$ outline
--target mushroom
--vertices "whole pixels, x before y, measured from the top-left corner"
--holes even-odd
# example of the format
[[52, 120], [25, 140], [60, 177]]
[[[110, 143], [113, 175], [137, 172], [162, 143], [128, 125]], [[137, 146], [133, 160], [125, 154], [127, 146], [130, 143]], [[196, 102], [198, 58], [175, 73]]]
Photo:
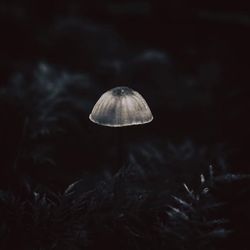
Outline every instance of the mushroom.
[[99, 99], [95, 105], [89, 117], [91, 121], [100, 125], [112, 127], [119, 127], [144, 124], [151, 122], [153, 118], [152, 114], [144, 98], [137, 92], [127, 87], [116, 87], [104, 93]]
[[[102, 95], [94, 106], [89, 118], [91, 121], [99, 125], [111, 127], [124, 127], [128, 126], [145, 124], [151, 122], [153, 118], [151, 111], [144, 98], [136, 91], [128, 87], [120, 86], [109, 90]], [[124, 145], [122, 138], [121, 129], [119, 129], [120, 135], [120, 139], [118, 147], [118, 151], [120, 148], [120, 159], [123, 161], [122, 156], [123, 153], [121, 149]], [[121, 162], [118, 164], [124, 164], [124, 162]]]

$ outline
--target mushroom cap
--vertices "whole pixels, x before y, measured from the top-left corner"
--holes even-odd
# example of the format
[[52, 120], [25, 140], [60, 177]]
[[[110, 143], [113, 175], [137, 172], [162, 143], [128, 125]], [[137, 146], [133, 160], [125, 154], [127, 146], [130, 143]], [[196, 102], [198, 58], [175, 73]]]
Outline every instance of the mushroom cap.
[[152, 113], [145, 100], [139, 93], [135, 91], [130, 88], [121, 86], [123, 87], [116, 87], [104, 93], [99, 99], [95, 105], [89, 117], [91, 121], [100, 125], [112, 127], [119, 127], [144, 124], [151, 122], [153, 119]]

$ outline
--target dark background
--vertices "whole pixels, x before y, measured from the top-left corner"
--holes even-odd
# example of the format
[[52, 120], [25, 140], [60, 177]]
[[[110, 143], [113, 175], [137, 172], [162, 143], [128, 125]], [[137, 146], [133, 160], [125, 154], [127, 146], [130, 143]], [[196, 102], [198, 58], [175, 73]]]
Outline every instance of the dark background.
[[[152, 177], [153, 189], [163, 188], [161, 180], [166, 184], [169, 190], [178, 190], [181, 183], [186, 181], [196, 187], [201, 173], [207, 174], [209, 165], [213, 165], [216, 173], [232, 172], [238, 174], [249, 174], [249, 168], [249, 99], [250, 7], [243, 0], [231, 3], [227, 1], [187, 1], [183, 0], [167, 1], [154, 0], [142, 1], [16, 1], [0, 1], [0, 146], [0, 188], [21, 195], [24, 183], [29, 183], [32, 190], [50, 190], [61, 193], [70, 184], [82, 178], [82, 191], [90, 191], [101, 181], [121, 167], [116, 165], [117, 143], [117, 129], [98, 126], [90, 122], [88, 118], [93, 106], [103, 92], [116, 86], [128, 86], [136, 90], [144, 96], [152, 111], [155, 119], [150, 124], [122, 129], [125, 134], [128, 162], [142, 166]], [[239, 206], [246, 208], [250, 204], [246, 198], [245, 203]], [[236, 222], [239, 218], [233, 213], [232, 217]], [[247, 249], [247, 245], [242, 241], [242, 249]]]

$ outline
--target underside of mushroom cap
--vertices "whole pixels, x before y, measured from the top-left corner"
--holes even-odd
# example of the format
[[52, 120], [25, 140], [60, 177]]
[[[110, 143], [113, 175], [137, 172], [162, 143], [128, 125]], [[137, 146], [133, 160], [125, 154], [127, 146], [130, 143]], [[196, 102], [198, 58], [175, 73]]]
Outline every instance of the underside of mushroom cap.
[[114, 127], [119, 127], [144, 124], [151, 122], [153, 118], [151, 111], [143, 97], [137, 92], [127, 87], [116, 87], [104, 93], [99, 99], [95, 105], [89, 117], [91, 121], [100, 125]]

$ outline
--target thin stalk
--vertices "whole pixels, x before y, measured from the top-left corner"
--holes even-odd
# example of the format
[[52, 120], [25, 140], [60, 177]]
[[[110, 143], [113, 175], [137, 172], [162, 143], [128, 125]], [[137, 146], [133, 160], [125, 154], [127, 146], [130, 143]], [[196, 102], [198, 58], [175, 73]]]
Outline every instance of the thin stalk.
[[127, 164], [127, 157], [128, 157], [126, 141], [125, 132], [124, 134], [125, 130], [124, 128], [115, 128], [116, 130], [116, 160], [114, 168], [114, 173], [118, 172], [119, 170]]

